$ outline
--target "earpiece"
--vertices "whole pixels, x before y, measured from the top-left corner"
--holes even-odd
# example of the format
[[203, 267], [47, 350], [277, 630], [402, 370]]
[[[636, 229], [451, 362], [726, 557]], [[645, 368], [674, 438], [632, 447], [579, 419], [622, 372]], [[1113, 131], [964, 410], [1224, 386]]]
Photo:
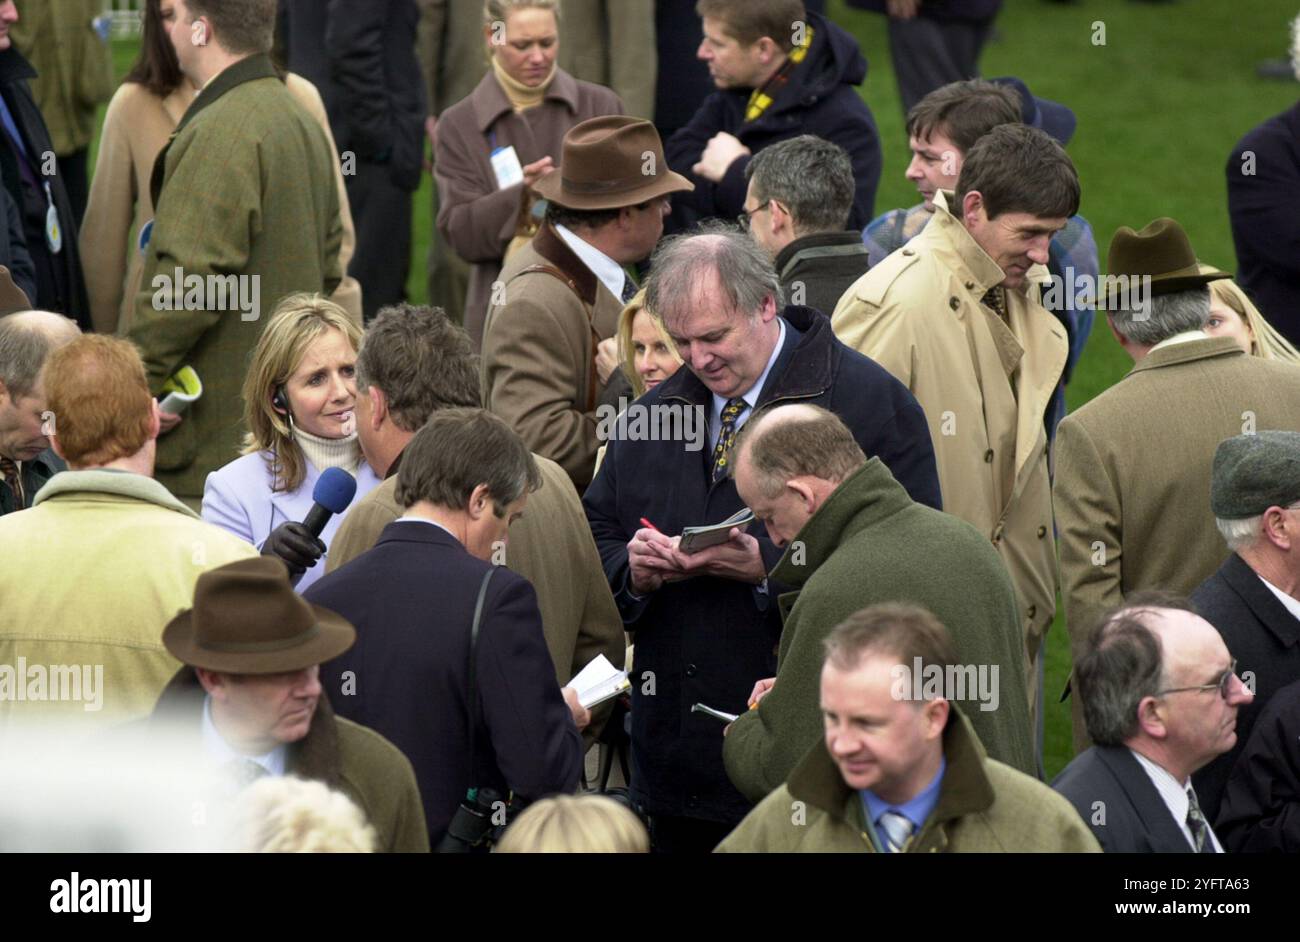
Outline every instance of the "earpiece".
[[290, 409], [285, 390], [283, 386], [277, 386], [271, 400], [271, 404], [276, 411], [282, 414], [289, 415]]

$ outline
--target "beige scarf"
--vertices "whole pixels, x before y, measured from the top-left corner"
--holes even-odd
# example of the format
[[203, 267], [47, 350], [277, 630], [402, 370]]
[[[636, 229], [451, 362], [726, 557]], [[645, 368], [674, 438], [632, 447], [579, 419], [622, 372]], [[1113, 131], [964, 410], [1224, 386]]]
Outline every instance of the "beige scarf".
[[504, 69], [497, 58], [493, 56], [491, 62], [496, 79], [506, 94], [515, 112], [521, 112], [542, 104], [549, 87], [555, 76], [557, 66], [554, 65], [544, 81], [535, 88], [522, 84], [510, 76]]

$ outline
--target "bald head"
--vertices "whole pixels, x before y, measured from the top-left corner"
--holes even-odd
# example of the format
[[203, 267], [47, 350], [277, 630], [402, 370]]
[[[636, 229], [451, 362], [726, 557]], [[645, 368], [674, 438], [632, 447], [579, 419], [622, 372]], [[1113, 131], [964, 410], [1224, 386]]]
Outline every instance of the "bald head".
[[779, 491], [788, 479], [803, 477], [814, 478], [837, 486], [866, 463], [866, 456], [843, 421], [833, 413], [821, 407], [808, 404], [791, 404], [760, 413], [745, 425], [737, 443], [735, 473], [739, 479], [743, 464], [753, 476], [759, 489], [770, 495]]
[[31, 460], [47, 448], [49, 443], [44, 430], [45, 399], [41, 379], [41, 371], [49, 355], [77, 337], [81, 333], [74, 322], [58, 314], [33, 310], [11, 314], [0, 318], [0, 455], [19, 462]]
[[843, 422], [833, 413], [811, 404], [786, 405], [757, 415], [745, 424], [735, 447], [736, 460], [732, 470], [739, 495], [765, 526], [772, 540], [780, 547], [791, 541], [845, 479], [849, 477], [868, 460]]

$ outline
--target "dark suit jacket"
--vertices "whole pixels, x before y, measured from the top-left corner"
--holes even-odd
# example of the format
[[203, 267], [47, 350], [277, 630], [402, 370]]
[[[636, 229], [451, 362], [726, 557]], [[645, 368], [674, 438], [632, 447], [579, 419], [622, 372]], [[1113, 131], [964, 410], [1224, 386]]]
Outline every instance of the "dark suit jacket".
[[1094, 746], [1076, 757], [1052, 783], [1052, 787], [1070, 801], [1091, 829], [1106, 853], [1190, 853], [1194, 850], [1145, 771], [1127, 747]]
[[[46, 218], [48, 203], [44, 192], [34, 192], [19, 168], [20, 156], [10, 142], [8, 134], [0, 132], [0, 176], [22, 219], [25, 247], [33, 268], [35, 292], [28, 292], [34, 306], [63, 314], [77, 321], [83, 330], [91, 330], [89, 303], [82, 273], [75, 216], [61, 175], [41, 176], [40, 181], [49, 185], [62, 236], [62, 247], [58, 254], [50, 253], [46, 241]], [[29, 160], [40, 171], [44, 153], [54, 153], [48, 130], [27, 83], [38, 74], [16, 48], [0, 51], [0, 90], [20, 132]], [[29, 288], [16, 277], [16, 282], [27, 292]]]
[[1226, 850], [1234, 852], [1300, 851], [1300, 681], [1277, 691], [1259, 716], [1223, 791], [1216, 831]]
[[437, 846], [468, 786], [490, 786], [505, 794], [509, 788], [526, 801], [574, 789], [580, 779], [582, 740], [557, 687], [533, 588], [526, 580], [501, 566], [495, 570], [485, 600], [477, 647], [478, 710], [475, 719], [475, 763], [471, 771], [468, 743], [468, 668], [470, 628], [480, 586], [491, 565], [470, 555], [450, 534], [430, 523], [398, 521], [387, 525], [374, 548], [319, 580], [303, 597], [341, 614], [357, 628], [357, 642], [348, 652], [321, 667], [321, 682], [338, 714], [378, 731], [406, 754], [414, 766], [424, 805], [431, 846]]
[[1219, 631], [1231, 655], [1237, 659], [1239, 676], [1253, 672], [1255, 700], [1239, 709], [1237, 720], [1237, 742], [1233, 749], [1206, 765], [1193, 776], [1198, 799], [1208, 820], [1217, 821], [1220, 801], [1230, 773], [1249, 737], [1257, 717], [1277, 691], [1300, 678], [1300, 623], [1237, 554], [1233, 552], [1216, 572], [1196, 589], [1190, 598], [1200, 614]]
[[1294, 344], [1300, 344], [1300, 103], [1249, 131], [1235, 146], [1226, 166], [1229, 217], [1238, 261], [1237, 279], [1270, 323]]
[[289, 70], [309, 80], [321, 93], [339, 152], [353, 151], [360, 160], [388, 165], [394, 185], [412, 191], [419, 186], [424, 143], [425, 90], [414, 46], [419, 14], [414, 0], [369, 0], [363, 4], [348, 0], [280, 0], [281, 27]]

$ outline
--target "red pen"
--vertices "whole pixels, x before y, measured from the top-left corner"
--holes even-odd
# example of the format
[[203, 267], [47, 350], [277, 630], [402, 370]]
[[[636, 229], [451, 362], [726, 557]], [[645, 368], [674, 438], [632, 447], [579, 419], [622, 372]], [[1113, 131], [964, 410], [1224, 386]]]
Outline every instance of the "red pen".
[[646, 517], [641, 517], [640, 522], [643, 526], [653, 530], [656, 532], [662, 532], [650, 521]]

